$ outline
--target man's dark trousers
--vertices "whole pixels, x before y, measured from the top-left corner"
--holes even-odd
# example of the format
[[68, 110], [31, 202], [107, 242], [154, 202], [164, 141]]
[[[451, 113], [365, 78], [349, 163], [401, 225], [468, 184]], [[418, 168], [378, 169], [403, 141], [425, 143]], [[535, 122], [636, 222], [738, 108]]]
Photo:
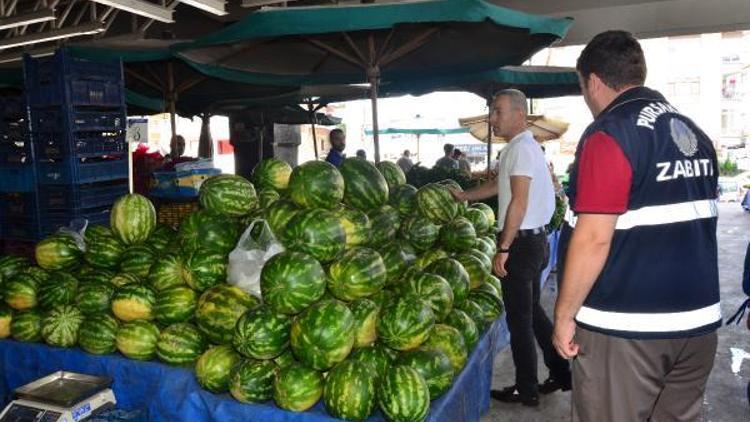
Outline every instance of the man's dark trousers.
[[549, 369], [551, 378], [563, 383], [569, 383], [571, 375], [568, 362], [557, 354], [551, 342], [553, 326], [540, 304], [540, 283], [541, 275], [549, 259], [549, 247], [545, 233], [517, 237], [512, 244], [506, 264], [507, 276], [502, 280], [503, 296], [508, 326], [510, 332], [512, 354], [516, 372], [516, 388], [522, 396], [532, 397], [538, 395], [537, 356], [535, 340], [542, 350], [545, 364]]

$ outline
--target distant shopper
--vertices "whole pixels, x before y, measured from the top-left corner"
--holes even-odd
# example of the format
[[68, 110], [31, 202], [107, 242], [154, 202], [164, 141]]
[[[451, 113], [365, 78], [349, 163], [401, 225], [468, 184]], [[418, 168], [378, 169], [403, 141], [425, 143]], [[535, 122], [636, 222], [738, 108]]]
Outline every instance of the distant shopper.
[[340, 129], [332, 129], [329, 135], [329, 140], [331, 147], [330, 151], [325, 160], [338, 168], [343, 162], [346, 156], [343, 154], [346, 144], [346, 137], [344, 132]]
[[363, 160], [365, 160], [367, 159], [366, 155], [366, 151], [362, 149], [360, 149], [356, 151], [356, 158]]
[[397, 161], [397, 165], [402, 169], [404, 173], [408, 173], [414, 165], [410, 157], [410, 152], [407, 148], [403, 153], [402, 157]]
[[458, 167], [461, 172], [467, 175], [471, 175], [471, 166], [469, 162], [466, 157], [466, 154], [462, 151], [456, 148], [453, 155], [454, 159], [458, 162]]
[[185, 156], [186, 142], [183, 136], [179, 135], [174, 135], [170, 142], [170, 153], [164, 157], [164, 165], [161, 171], [173, 171], [176, 165], [185, 162], [196, 161], [197, 158]]
[[445, 156], [436, 161], [435, 168], [457, 169], [459, 168], [458, 161], [453, 158], [454, 148], [453, 144], [444, 144], [444, 150]]

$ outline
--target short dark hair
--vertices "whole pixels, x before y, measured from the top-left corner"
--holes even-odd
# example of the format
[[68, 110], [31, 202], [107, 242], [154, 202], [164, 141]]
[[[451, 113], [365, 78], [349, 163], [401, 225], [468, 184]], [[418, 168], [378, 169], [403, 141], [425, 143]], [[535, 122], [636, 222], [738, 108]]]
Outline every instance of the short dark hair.
[[617, 30], [603, 32], [595, 36], [587, 45], [578, 58], [576, 68], [584, 81], [587, 81], [593, 72], [609, 87], [615, 90], [619, 90], [630, 85], [640, 86], [645, 83], [647, 69], [643, 51], [638, 41], [630, 32]]
[[340, 137], [344, 136], [344, 134], [343, 130], [337, 128], [330, 131], [329, 135], [329, 139], [333, 139], [335, 137]]
[[452, 153], [454, 150], [454, 145], [449, 143], [448, 143], [444, 145], [444, 152], [447, 154]]

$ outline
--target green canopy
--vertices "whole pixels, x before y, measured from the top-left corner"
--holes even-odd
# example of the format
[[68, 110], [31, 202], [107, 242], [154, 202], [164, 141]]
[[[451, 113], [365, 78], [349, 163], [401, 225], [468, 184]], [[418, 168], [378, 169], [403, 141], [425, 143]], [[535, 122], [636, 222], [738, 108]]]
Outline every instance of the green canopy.
[[[449, 128], [445, 129], [435, 128], [388, 128], [377, 131], [380, 135], [402, 134], [427, 135], [445, 135], [469, 133], [469, 129], [461, 127], [459, 128]], [[364, 131], [366, 135], [373, 135], [374, 133], [372, 130], [368, 129]]]

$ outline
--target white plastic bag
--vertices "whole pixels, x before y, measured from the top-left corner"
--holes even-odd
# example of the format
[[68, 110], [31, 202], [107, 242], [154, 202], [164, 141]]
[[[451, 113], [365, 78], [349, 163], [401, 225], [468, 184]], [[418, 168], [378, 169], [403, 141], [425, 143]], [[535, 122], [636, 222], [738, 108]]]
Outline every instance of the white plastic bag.
[[89, 223], [87, 219], [78, 218], [72, 220], [67, 227], [62, 227], [57, 231], [60, 233], [65, 234], [73, 238], [76, 243], [78, 247], [82, 252], [86, 252], [85, 232], [88, 227]]
[[259, 297], [261, 296], [260, 285], [260, 275], [265, 262], [275, 255], [284, 251], [284, 247], [275, 237], [266, 221], [262, 219], [256, 219], [249, 226], [242, 235], [236, 247], [229, 255], [228, 270], [228, 280], [229, 284], [236, 286], [247, 292]]

